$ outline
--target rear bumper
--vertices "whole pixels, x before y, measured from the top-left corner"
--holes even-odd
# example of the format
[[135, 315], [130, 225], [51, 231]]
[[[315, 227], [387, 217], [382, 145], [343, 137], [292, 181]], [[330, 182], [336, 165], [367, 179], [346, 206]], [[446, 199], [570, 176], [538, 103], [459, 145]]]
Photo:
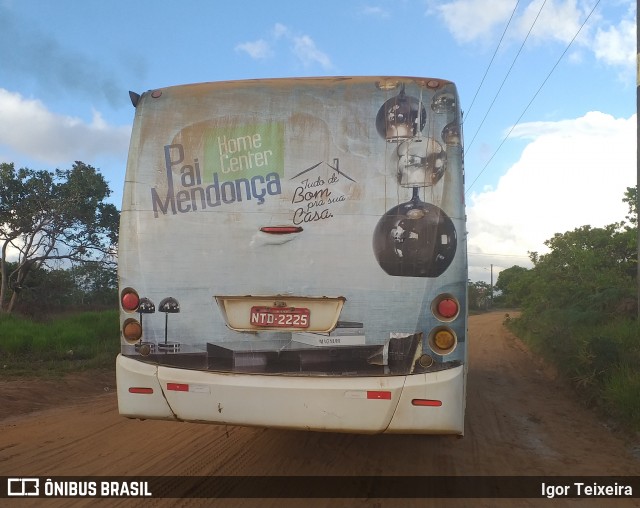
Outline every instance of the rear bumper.
[[[120, 414], [127, 417], [266, 427], [361, 433], [385, 433], [464, 434], [464, 366], [438, 372], [405, 376], [363, 377], [305, 377], [207, 372], [152, 365], [119, 355], [116, 363], [118, 403]], [[440, 400], [443, 405], [434, 407], [415, 406], [412, 401], [416, 399]]]

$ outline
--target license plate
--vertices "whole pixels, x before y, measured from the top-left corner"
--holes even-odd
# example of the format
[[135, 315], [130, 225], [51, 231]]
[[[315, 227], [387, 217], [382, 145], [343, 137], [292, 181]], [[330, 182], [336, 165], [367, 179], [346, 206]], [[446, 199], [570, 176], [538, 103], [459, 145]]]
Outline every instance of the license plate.
[[252, 326], [265, 327], [290, 328], [308, 328], [310, 323], [310, 310], [307, 308], [281, 307], [275, 307], [253, 306], [250, 312], [250, 323]]

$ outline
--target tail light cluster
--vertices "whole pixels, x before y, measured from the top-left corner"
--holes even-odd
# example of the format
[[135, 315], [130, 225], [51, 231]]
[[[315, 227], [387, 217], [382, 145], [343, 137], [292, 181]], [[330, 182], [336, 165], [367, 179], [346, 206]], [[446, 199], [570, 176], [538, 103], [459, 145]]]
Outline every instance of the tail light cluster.
[[459, 315], [461, 311], [459, 302], [452, 294], [444, 293], [439, 295], [432, 301], [431, 308], [433, 315], [444, 324], [436, 327], [429, 334], [428, 341], [429, 345], [433, 352], [440, 355], [447, 355], [455, 350], [457, 343], [457, 337], [455, 332], [448, 324], [454, 321]]
[[[142, 318], [143, 314], [151, 314], [156, 312], [155, 304], [149, 299], [145, 297], [140, 297], [138, 292], [134, 288], [126, 287], [121, 291], [120, 300], [121, 306], [124, 311], [131, 314], [138, 313], [138, 318], [130, 317], [124, 320], [122, 327], [122, 335], [127, 343], [136, 345], [136, 350], [138, 350], [143, 354], [148, 354], [156, 346], [149, 343], [142, 342], [143, 331]], [[172, 342], [168, 343], [168, 313], [180, 313], [180, 304], [174, 297], [167, 297], [162, 300], [159, 305], [159, 311], [165, 313], [165, 345], [159, 344], [158, 347], [166, 346], [172, 350], [176, 350], [180, 346]]]
[[[142, 334], [142, 320], [140, 314], [140, 320], [132, 317], [125, 319], [125, 320], [122, 326], [122, 335], [127, 342], [132, 344], [141, 340]], [[133, 288], [127, 287], [121, 293], [120, 302], [123, 310], [128, 313], [134, 313], [139, 311], [141, 299], [137, 291]]]

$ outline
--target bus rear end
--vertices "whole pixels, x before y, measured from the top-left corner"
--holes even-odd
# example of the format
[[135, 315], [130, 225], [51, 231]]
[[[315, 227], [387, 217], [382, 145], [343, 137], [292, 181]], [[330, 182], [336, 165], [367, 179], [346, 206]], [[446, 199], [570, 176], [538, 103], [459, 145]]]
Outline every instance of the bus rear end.
[[393, 77], [340, 77], [241, 81], [177, 86], [132, 95], [136, 111], [127, 169], [120, 226], [119, 267], [122, 348], [117, 360], [119, 413], [127, 417], [362, 433], [389, 432], [463, 434], [466, 370], [466, 287], [467, 277], [460, 112], [455, 84], [441, 79]]

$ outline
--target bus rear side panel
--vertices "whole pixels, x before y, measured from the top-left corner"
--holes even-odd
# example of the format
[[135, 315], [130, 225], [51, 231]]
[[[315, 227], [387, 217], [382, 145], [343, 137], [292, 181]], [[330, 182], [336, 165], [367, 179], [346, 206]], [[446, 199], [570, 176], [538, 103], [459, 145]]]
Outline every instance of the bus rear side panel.
[[[121, 300], [122, 356], [118, 361], [119, 402], [122, 415], [324, 430], [463, 433], [466, 356], [466, 295], [467, 273], [460, 110], [455, 84], [440, 79], [393, 77], [256, 80], [179, 86], [145, 92], [137, 102], [122, 206], [119, 251], [119, 279]], [[135, 409], [146, 395], [140, 376], [139, 362], [156, 369], [146, 370], [159, 405], [144, 415]], [[357, 397], [378, 392], [385, 398], [363, 412]], [[195, 385], [201, 392], [168, 388]]]

